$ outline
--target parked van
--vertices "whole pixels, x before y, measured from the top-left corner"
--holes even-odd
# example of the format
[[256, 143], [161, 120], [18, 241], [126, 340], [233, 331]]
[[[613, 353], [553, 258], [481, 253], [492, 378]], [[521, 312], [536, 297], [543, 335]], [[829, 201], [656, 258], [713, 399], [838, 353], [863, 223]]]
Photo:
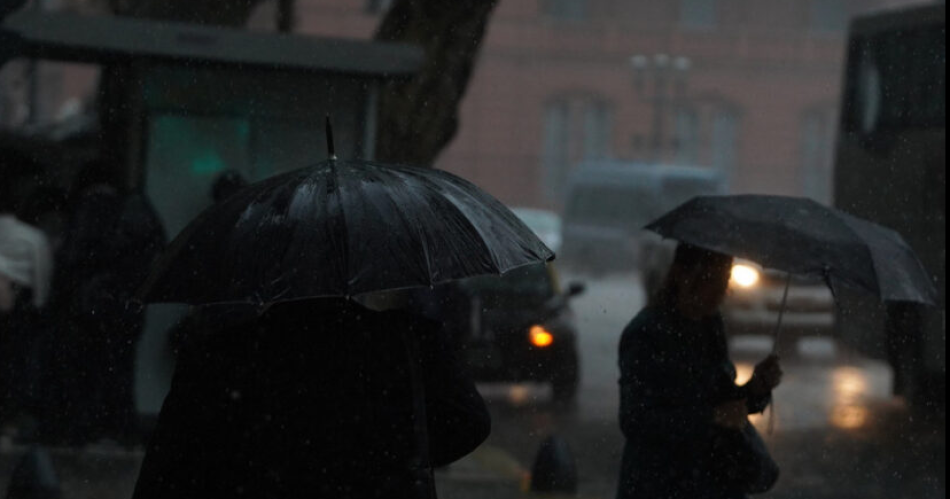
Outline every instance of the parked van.
[[709, 168], [616, 162], [591, 162], [581, 164], [570, 177], [563, 226], [563, 244], [560, 256], [564, 266], [576, 271], [598, 273], [638, 271], [645, 256], [643, 243], [651, 237], [642, 230], [645, 225], [695, 196], [720, 194], [725, 191], [724, 175]]

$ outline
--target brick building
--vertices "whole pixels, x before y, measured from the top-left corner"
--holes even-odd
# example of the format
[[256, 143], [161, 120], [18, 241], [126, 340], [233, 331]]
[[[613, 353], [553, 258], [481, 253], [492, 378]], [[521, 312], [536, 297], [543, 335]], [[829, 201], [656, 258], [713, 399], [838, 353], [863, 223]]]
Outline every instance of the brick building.
[[[463, 107], [460, 133], [437, 164], [476, 182], [509, 204], [556, 208], [562, 206], [566, 176], [582, 159], [596, 159], [696, 165], [717, 169], [727, 176], [732, 191], [796, 194], [829, 200], [834, 137], [847, 22], [852, 15], [874, 8], [912, 3], [920, 0], [502, 0], [492, 21], [482, 57]], [[391, 0], [296, 0], [297, 32], [320, 36], [365, 38], [371, 36]], [[53, 119], [86, 101], [95, 84], [95, 76], [76, 68], [42, 67], [40, 118]], [[24, 86], [14, 65], [0, 76], [0, 87], [7, 86], [7, 103], [0, 102], [0, 125], [23, 113]], [[254, 29], [274, 29], [275, 0], [262, 5], [250, 23]]]
[[[859, 12], [908, 1], [861, 0], [503, 0], [492, 21], [483, 56], [463, 108], [460, 134], [439, 160], [439, 166], [469, 178], [510, 204], [558, 208], [562, 203], [567, 172], [585, 158], [693, 164], [722, 170], [734, 191], [794, 194], [829, 200], [834, 136], [848, 18]], [[386, 7], [387, 0], [298, 0], [298, 30], [307, 34], [369, 37]]]

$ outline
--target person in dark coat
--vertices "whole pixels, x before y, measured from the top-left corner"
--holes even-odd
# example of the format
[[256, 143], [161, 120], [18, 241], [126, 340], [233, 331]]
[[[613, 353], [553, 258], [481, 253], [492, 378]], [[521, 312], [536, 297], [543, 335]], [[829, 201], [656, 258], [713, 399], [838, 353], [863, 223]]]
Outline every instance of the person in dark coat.
[[[437, 325], [405, 312], [375, 312], [345, 299], [325, 299], [275, 305], [259, 319], [195, 342], [186, 342], [147, 452], [132, 499], [295, 499], [304, 497], [342, 499], [435, 499], [430, 469], [456, 461], [478, 447], [490, 433], [490, 418], [482, 398], [465, 375]], [[415, 427], [412, 361], [423, 382], [425, 426]]]
[[723, 442], [739, 439], [750, 414], [764, 411], [771, 400], [771, 391], [780, 384], [782, 374], [777, 357], [771, 357], [756, 367], [752, 380], [742, 387], [736, 384], [736, 368], [729, 359], [723, 321], [719, 309], [726, 296], [731, 274], [732, 258], [682, 244], [678, 249], [665, 286], [656, 300], [636, 317], [623, 333], [620, 348], [621, 427], [626, 440], [617, 499], [741, 499], [746, 497], [742, 484], [732, 479], [730, 471], [720, 468], [725, 460], [718, 447]]
[[106, 164], [92, 163], [86, 167], [76, 184], [72, 211], [57, 259], [53, 306], [58, 324], [55, 366], [60, 366], [58, 392], [62, 394], [58, 413], [45, 426], [50, 439], [80, 444], [100, 438], [131, 441], [135, 435], [134, 370], [136, 349], [144, 329], [145, 309], [132, 303], [133, 295], [145, 280], [152, 264], [164, 247], [166, 236], [158, 216], [143, 192], [123, 194], [114, 186]]

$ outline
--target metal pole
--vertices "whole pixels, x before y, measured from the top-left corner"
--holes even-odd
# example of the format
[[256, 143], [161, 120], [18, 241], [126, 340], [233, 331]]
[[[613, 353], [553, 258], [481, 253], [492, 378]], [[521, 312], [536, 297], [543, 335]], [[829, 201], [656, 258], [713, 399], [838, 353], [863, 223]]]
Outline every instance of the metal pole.
[[783, 297], [779, 316], [774, 335], [773, 354], [777, 353], [779, 344], [781, 337], [782, 328], [784, 323], [784, 318], [787, 311], [787, 307], [791, 284], [792, 282], [792, 275], [790, 272], [787, 276], [786, 284]]
[[[787, 308], [790, 289], [792, 281], [792, 274], [788, 272], [779, 316], [774, 335], [774, 340], [772, 352], [773, 355], [777, 354], [779, 345], [781, 338], [781, 333]], [[769, 409], [769, 415], [768, 434], [774, 434], [775, 429], [776, 404], [773, 396]]]
[[295, 0], [278, 0], [277, 5], [277, 30], [281, 33], [292, 33], [296, 24]]

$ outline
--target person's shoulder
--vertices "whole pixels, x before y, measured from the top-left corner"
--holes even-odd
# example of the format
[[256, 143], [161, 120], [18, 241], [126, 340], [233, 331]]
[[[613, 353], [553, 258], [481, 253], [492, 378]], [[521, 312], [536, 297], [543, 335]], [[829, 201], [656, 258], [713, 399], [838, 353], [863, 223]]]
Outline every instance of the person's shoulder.
[[623, 332], [621, 342], [621, 349], [626, 350], [632, 348], [647, 348], [653, 350], [659, 349], [666, 344], [669, 335], [671, 315], [669, 311], [659, 307], [649, 306], [641, 311], [626, 327]]
[[664, 320], [664, 312], [653, 306], [645, 308], [638, 313], [625, 328], [624, 335], [642, 335], [647, 334], [654, 329], [657, 324]]
[[397, 325], [410, 331], [425, 335], [433, 333], [440, 329], [440, 324], [418, 313], [405, 310], [395, 310], [393, 311], [381, 312], [377, 314], [377, 319], [385, 323], [390, 324]]

